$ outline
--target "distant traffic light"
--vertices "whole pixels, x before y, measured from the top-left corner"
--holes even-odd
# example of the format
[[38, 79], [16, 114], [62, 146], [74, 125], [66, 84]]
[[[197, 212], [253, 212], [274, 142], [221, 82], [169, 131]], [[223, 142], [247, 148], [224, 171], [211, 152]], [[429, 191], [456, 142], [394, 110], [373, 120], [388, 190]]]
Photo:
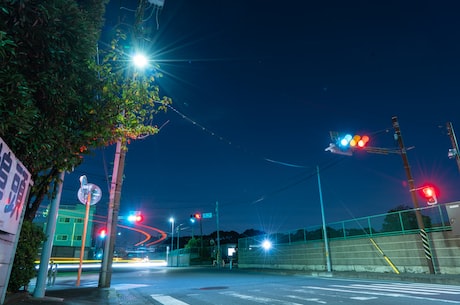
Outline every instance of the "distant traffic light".
[[429, 185], [430, 186], [425, 186], [421, 188], [421, 192], [423, 197], [427, 200], [427, 204], [429, 205], [433, 205], [437, 203], [437, 197], [436, 190], [433, 186]]
[[137, 211], [133, 214], [130, 214], [128, 217], [128, 221], [138, 223], [143, 221], [144, 220], [144, 216], [140, 213], [142, 212]]
[[100, 229], [98, 234], [100, 238], [104, 239], [107, 235], [107, 230], [105, 228], [101, 228], [103, 229]]
[[191, 214], [190, 216], [190, 220], [193, 224], [196, 220], [200, 220], [202, 217], [203, 216], [199, 213], [194, 213], [196, 214]]

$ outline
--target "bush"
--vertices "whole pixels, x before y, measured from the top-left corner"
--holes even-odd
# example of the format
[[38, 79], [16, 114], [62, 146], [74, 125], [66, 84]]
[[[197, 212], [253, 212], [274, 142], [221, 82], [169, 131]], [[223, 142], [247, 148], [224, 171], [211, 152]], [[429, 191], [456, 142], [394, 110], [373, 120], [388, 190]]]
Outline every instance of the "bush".
[[16, 292], [20, 290], [20, 288], [29, 284], [30, 280], [36, 276], [35, 261], [37, 257], [39, 248], [42, 242], [46, 241], [46, 236], [41, 227], [38, 226], [29, 221], [23, 221], [22, 227], [11, 272], [8, 287], [8, 292]]

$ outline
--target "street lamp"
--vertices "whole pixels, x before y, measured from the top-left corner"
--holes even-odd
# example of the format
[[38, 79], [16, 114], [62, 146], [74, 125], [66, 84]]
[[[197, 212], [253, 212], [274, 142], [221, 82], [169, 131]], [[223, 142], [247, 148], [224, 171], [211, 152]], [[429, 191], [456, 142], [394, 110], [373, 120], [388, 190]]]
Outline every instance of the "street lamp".
[[[115, 245], [116, 233], [120, 205], [122, 184], [126, 153], [126, 149], [123, 147], [127, 145], [126, 136], [121, 136], [116, 143], [116, 147], [112, 177], [109, 199], [107, 221], [107, 240], [104, 246], [103, 258], [101, 263], [101, 267], [98, 286], [100, 288], [106, 288], [110, 287], [112, 272], [112, 264]], [[133, 60], [133, 63], [138, 67], [146, 65], [148, 61], [137, 55]]]
[[148, 60], [146, 56], [144, 54], [138, 53], [139, 54], [135, 54], [132, 58], [132, 60], [134, 64], [137, 68], [141, 68], [141, 69], [145, 68], [148, 64]]
[[169, 220], [171, 223], [171, 251], [173, 251], [173, 242], [174, 238], [173, 240], [174, 234], [174, 221], [175, 221], [173, 217], [172, 216]]
[[179, 251], [180, 247], [180, 234], [181, 226], [183, 226], [183, 223], [179, 224], [176, 228], [177, 232], [177, 248]]

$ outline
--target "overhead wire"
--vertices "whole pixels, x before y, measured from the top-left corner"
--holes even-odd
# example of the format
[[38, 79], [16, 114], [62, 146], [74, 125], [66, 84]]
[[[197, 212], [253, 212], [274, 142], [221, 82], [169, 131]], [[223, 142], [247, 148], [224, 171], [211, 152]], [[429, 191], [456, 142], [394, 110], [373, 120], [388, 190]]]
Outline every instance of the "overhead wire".
[[[309, 169], [293, 177], [294, 180], [278, 188], [268, 192], [253, 200], [239, 200], [236, 203], [234, 200], [227, 202], [222, 202], [222, 204], [227, 205], [243, 205], [260, 203], [270, 197], [287, 190], [316, 176], [316, 169]], [[211, 136], [216, 138], [219, 140], [224, 142], [229, 145], [235, 146], [234, 142], [225, 138], [186, 115], [171, 105], [166, 106], [182, 118]], [[277, 161], [270, 158], [264, 157], [259, 156], [260, 159], [266, 162], [282, 165], [287, 167], [302, 168], [308, 168], [308, 166], [295, 164], [290, 163], [281, 161]], [[342, 161], [344, 157], [337, 159], [322, 166], [321, 165], [322, 170], [328, 169]], [[250, 150], [243, 149], [246, 153]], [[242, 149], [241, 146], [237, 145], [238, 148]]]

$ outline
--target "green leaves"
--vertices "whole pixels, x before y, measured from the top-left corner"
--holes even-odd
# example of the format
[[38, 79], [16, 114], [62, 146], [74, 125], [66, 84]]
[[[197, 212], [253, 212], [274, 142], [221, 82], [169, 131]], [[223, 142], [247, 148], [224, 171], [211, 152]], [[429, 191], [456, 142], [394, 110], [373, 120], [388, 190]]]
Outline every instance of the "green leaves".
[[95, 58], [105, 8], [106, 0], [5, 0], [0, 3], [0, 112], [2, 116], [0, 123], [0, 135], [32, 174], [33, 186], [26, 212], [26, 219], [32, 220], [41, 202], [46, 195], [53, 196], [60, 171], [72, 170], [81, 163], [83, 154], [89, 154], [93, 148], [110, 144], [121, 138], [127, 141], [155, 134], [160, 130], [154, 123], [155, 115], [160, 111], [165, 111], [172, 100], [166, 97], [161, 98], [153, 76], [133, 71], [121, 45], [129, 36], [118, 29], [108, 50], [102, 50], [102, 64], [97, 66]]

